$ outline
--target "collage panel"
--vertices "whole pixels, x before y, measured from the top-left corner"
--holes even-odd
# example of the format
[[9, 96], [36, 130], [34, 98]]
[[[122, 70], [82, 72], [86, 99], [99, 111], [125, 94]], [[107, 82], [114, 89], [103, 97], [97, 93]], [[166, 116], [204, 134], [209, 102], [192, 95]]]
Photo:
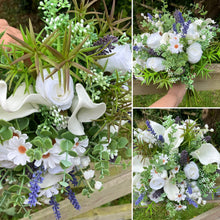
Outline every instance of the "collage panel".
[[219, 219], [220, 179], [220, 113], [220, 109], [134, 109], [133, 130], [133, 220], [147, 219], [158, 220], [169, 219], [173, 220], [180, 219], [184, 220], [191, 219], [198, 215], [195, 219], [212, 219]]
[[65, 220], [76, 219], [81, 220], [102, 219], [132, 219], [131, 212], [131, 166], [132, 104], [131, 86], [132, 58], [132, 0], [0, 0], [0, 220], [17, 220], [38, 219]]
[[220, 16], [219, 1], [195, 1], [191, 0], [183, 1], [169, 1], [133, 0], [133, 61], [133, 71], [134, 76], [133, 85], [133, 107], [220, 107], [220, 76], [219, 72], [220, 68], [219, 63], [220, 58], [219, 53], [220, 49], [219, 40], [219, 26]]

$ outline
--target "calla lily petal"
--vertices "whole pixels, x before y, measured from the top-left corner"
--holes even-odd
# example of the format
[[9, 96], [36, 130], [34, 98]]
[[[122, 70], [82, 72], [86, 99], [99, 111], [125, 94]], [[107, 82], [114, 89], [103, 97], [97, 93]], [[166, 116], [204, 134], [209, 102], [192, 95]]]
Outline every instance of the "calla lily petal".
[[164, 192], [165, 192], [169, 200], [174, 201], [179, 193], [179, 190], [177, 186], [171, 182], [171, 179], [167, 179], [165, 182], [164, 188]]
[[40, 188], [46, 188], [54, 185], [60, 181], [62, 180], [63, 176], [64, 175], [56, 175], [48, 173], [44, 176], [43, 182], [39, 184]]
[[135, 174], [135, 176], [133, 178], [133, 186], [138, 189], [142, 188], [141, 187], [141, 175], [139, 173]]
[[153, 121], [150, 121], [150, 124], [153, 129], [157, 135], [162, 135], [163, 136], [165, 132], [165, 128], [160, 124]]
[[97, 104], [92, 102], [86, 91], [82, 85], [78, 83], [77, 85], [76, 83], [76, 89], [77, 97], [74, 97], [71, 108], [72, 114], [68, 122], [68, 130], [74, 134], [77, 135], [84, 135], [84, 128], [82, 124], [84, 122], [90, 122], [97, 119], [102, 116], [105, 112], [106, 111], [106, 107], [105, 103], [99, 103]]
[[0, 119], [2, 119], [8, 121], [18, 118], [21, 118], [29, 115], [35, 112], [38, 112], [38, 104], [50, 106], [48, 102], [39, 94], [33, 93], [33, 90], [31, 86], [29, 88], [30, 93], [25, 93], [25, 85], [21, 84], [17, 89], [14, 95], [11, 95], [7, 100], [7, 86], [6, 82], [1, 80], [0, 83]]
[[[174, 148], [172, 149], [175, 149], [179, 147], [182, 142], [183, 142], [184, 138], [183, 136], [184, 132], [183, 126], [177, 125], [178, 124], [174, 125], [177, 130], [172, 136], [173, 137], [175, 137], [176, 138], [173, 143], [174, 144]], [[164, 136], [165, 143], [170, 144], [169, 136], [168, 136], [171, 131], [173, 130], [172, 127], [170, 127], [165, 131]]]
[[207, 165], [212, 163], [216, 163], [220, 164], [220, 154], [212, 144], [208, 143], [204, 144], [202, 144], [200, 148], [190, 154], [192, 156], [197, 159], [202, 163], [200, 164]]
[[149, 159], [148, 158], [142, 159], [144, 158], [140, 155], [137, 155], [133, 157], [133, 172], [135, 172], [140, 173], [144, 171], [144, 168], [142, 167], [148, 167], [146, 166], [150, 165]]

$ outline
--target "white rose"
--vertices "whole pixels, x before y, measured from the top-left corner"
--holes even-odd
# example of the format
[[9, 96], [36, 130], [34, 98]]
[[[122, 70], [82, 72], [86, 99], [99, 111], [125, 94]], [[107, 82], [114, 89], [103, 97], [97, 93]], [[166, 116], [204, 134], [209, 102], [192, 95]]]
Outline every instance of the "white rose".
[[95, 184], [95, 189], [100, 190], [102, 186], [102, 183], [100, 181], [96, 181]]
[[192, 44], [187, 48], [188, 60], [190, 63], [194, 64], [200, 61], [203, 52], [200, 44], [196, 42]]
[[155, 190], [161, 189], [164, 185], [165, 184], [165, 180], [163, 178], [157, 177], [153, 177], [150, 182], [150, 187]]
[[191, 162], [185, 166], [184, 169], [185, 174], [188, 179], [190, 179], [197, 180], [199, 177], [199, 171], [198, 166], [193, 162]]
[[160, 41], [162, 37], [159, 33], [154, 33], [150, 35], [147, 40], [147, 46], [153, 49], [155, 49], [159, 47], [160, 45]]
[[114, 49], [113, 49], [111, 53], [115, 53], [115, 54], [107, 58], [99, 59], [97, 62], [104, 68], [106, 65], [105, 71], [111, 72], [111, 73], [115, 71], [115, 70], [120, 71], [123, 73], [125, 73], [132, 70], [132, 54], [129, 43], [125, 45], [116, 45]]
[[89, 171], [85, 171], [83, 175], [84, 175], [84, 177], [86, 180], [91, 179], [94, 175], [94, 170], [87, 170]]
[[164, 70], [165, 68], [162, 63], [163, 60], [164, 62], [164, 59], [163, 58], [155, 57], [151, 57], [150, 59], [149, 57], [146, 63], [146, 67], [156, 72], [158, 72]]
[[[74, 95], [73, 88], [73, 82], [71, 77], [69, 75], [69, 90], [64, 91], [63, 82], [63, 72], [61, 69], [61, 85], [60, 87], [58, 75], [57, 71], [51, 78], [45, 79], [49, 74], [47, 70], [45, 68], [43, 71], [44, 82], [42, 79], [41, 75], [37, 76], [36, 83], [36, 91], [43, 97], [50, 102], [55, 105], [57, 106], [62, 110], [70, 109]], [[54, 69], [50, 69], [51, 73]]]

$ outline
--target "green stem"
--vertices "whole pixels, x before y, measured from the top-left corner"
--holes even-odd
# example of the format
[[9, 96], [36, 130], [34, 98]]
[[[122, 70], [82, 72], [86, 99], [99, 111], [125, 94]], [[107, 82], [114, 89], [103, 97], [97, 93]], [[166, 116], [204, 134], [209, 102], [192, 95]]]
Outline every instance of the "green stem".
[[[86, 180], [86, 182], [90, 190], [93, 192], [95, 191], [91, 186], [88, 180]], [[82, 173], [83, 175], [83, 172], [81, 168], [80, 170]]]

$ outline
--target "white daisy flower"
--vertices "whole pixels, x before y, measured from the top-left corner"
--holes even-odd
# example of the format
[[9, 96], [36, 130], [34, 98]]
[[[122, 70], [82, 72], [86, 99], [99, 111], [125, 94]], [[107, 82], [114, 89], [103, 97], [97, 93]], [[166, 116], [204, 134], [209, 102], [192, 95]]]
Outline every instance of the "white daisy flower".
[[73, 151], [75, 151], [79, 156], [83, 156], [83, 154], [84, 154], [86, 150], [85, 148], [88, 147], [89, 140], [88, 139], [84, 139], [81, 141], [80, 142], [78, 137], [77, 136], [74, 140], [75, 143], [73, 147]]
[[29, 139], [28, 138], [27, 134], [22, 134], [21, 131], [17, 130], [13, 127], [9, 127], [9, 128], [13, 133], [13, 137], [16, 136], [19, 138], [23, 138], [25, 140]]
[[26, 155], [26, 151], [32, 147], [31, 143], [28, 142], [26, 143], [24, 138], [23, 137], [17, 138], [19, 137], [15, 136], [9, 140], [7, 145], [6, 146], [6, 147], [8, 151], [7, 159], [11, 161], [16, 165], [24, 165], [28, 162], [30, 162], [30, 158]]
[[168, 157], [165, 153], [165, 155], [161, 154], [163, 155], [159, 156], [159, 159], [161, 159], [164, 165], [167, 163], [169, 158]]
[[179, 193], [176, 198], [175, 201], [179, 202], [183, 200], [185, 200], [186, 197], [187, 196], [181, 193]]
[[179, 53], [183, 51], [183, 45], [178, 42], [180, 41], [176, 40], [170, 40], [170, 46], [168, 48], [171, 52], [172, 53]]
[[177, 166], [170, 171], [174, 174], [175, 174], [179, 172], [180, 165], [179, 167], [179, 165]]
[[64, 154], [60, 155], [61, 149], [59, 143], [59, 141], [57, 144], [58, 139], [54, 139], [56, 140], [56, 142], [53, 147], [43, 154], [41, 159], [35, 161], [34, 165], [38, 167], [43, 163], [44, 169], [52, 168], [52, 169], [56, 167], [60, 164], [60, 161], [65, 159], [65, 155]]
[[185, 210], [187, 207], [184, 205], [179, 204], [178, 206], [177, 204], [175, 209], [178, 210]]

